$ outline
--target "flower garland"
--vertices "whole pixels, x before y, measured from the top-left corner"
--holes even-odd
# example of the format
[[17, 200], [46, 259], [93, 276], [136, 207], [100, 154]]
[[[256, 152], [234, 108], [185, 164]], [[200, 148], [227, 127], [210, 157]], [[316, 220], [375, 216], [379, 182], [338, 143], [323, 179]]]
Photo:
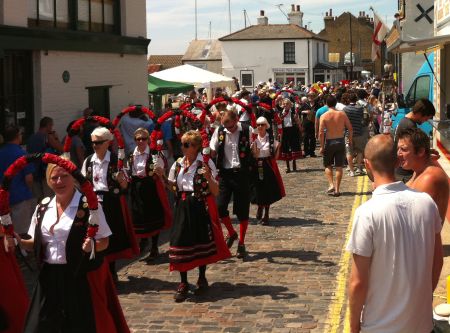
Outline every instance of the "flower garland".
[[104, 117], [98, 116], [87, 116], [79, 119], [73, 123], [65, 140], [64, 145], [64, 154], [70, 159], [70, 149], [72, 142], [72, 138], [79, 133], [81, 128], [87, 120], [88, 121], [92, 120], [98, 123], [109, 129], [116, 139], [118, 146], [118, 166], [119, 170], [123, 168], [123, 162], [125, 157], [124, 148], [124, 142], [120, 132], [113, 124], [111, 124], [110, 120]]
[[[89, 225], [87, 231], [87, 238], [91, 239], [92, 250], [90, 258], [95, 258], [95, 253], [94, 240], [99, 227], [97, 211], [98, 207], [98, 200], [91, 183], [86, 179], [72, 162], [55, 155], [47, 153], [42, 154], [38, 153], [23, 156], [19, 158], [5, 171], [3, 180], [0, 189], [0, 219], [2, 232], [8, 236], [17, 238], [18, 236], [14, 233], [14, 229], [10, 215], [9, 190], [12, 180], [26, 165], [35, 161], [40, 160], [45, 163], [51, 163], [63, 168], [73, 176], [79, 183], [81, 188], [81, 192], [85, 195], [90, 212]], [[5, 250], [8, 251], [7, 241], [5, 236], [4, 241]]]

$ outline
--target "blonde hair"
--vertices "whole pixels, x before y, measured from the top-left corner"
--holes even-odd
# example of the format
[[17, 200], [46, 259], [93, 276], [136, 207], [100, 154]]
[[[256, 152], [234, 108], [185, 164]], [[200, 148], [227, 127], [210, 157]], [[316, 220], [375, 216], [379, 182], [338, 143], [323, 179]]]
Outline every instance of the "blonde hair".
[[103, 140], [105, 140], [112, 141], [114, 138], [113, 134], [110, 131], [110, 130], [105, 127], [100, 127], [102, 126], [95, 128], [91, 134], [91, 136], [95, 136]]
[[182, 135], [184, 136], [180, 139], [185, 140], [186, 140], [193, 145], [198, 148], [198, 150], [199, 152], [202, 148], [202, 138], [200, 133], [199, 132], [194, 130], [191, 130]]
[[[50, 179], [52, 174], [56, 167], [60, 167], [72, 176], [68, 171], [56, 164], [49, 163], [47, 166], [46, 173], [46, 180], [49, 187], [51, 188], [51, 183]], [[63, 159], [68, 160], [68, 159], [64, 157], [60, 157]]]
[[136, 140], [136, 138], [140, 133], [141, 135], [144, 134], [148, 139], [150, 135], [148, 131], [149, 130], [145, 130], [147, 129], [140, 127], [142, 128], [138, 128], [134, 133], [134, 137]]

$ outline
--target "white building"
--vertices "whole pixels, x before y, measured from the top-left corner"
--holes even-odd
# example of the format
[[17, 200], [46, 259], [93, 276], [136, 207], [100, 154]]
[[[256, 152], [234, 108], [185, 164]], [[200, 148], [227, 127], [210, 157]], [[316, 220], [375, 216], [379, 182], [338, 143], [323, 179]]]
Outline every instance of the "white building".
[[[253, 87], [261, 81], [266, 81], [271, 78], [280, 83], [293, 81], [297, 84], [307, 84], [318, 81], [335, 81], [336, 70], [327, 63], [328, 49], [328, 41], [302, 27], [302, 13], [299, 6], [292, 5], [292, 10], [289, 16], [290, 24], [269, 24], [262, 10], [257, 24], [238, 31], [219, 39], [222, 43], [222, 59], [223, 75], [230, 77], [238, 77], [242, 87]], [[315, 66], [318, 70], [315, 77], [314, 73]], [[328, 65], [316, 67], [321, 64]]]
[[55, 124], [55, 128], [62, 137], [68, 123], [82, 115], [82, 110], [91, 105], [96, 114], [112, 118], [123, 108], [131, 104], [148, 104], [147, 81], [147, 48], [149, 41], [146, 37], [146, 0], [127, 1], [123, 0], [0, 0], [0, 132], [6, 125], [19, 124], [29, 134], [36, 130], [40, 119], [45, 116], [53, 117]]
[[182, 60], [182, 64], [187, 64], [198, 67], [202, 69], [210, 71], [218, 74], [222, 74], [222, 64], [221, 43], [217, 40], [194, 40], [190, 42], [190, 43], [188, 48], [183, 56]]

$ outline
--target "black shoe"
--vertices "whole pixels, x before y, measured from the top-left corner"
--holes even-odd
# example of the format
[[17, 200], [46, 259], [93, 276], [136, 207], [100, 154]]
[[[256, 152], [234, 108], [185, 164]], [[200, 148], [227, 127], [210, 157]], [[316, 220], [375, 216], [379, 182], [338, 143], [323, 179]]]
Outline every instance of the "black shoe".
[[242, 259], [246, 257], [247, 256], [247, 252], [244, 244], [239, 244], [237, 250], [237, 252], [236, 257], [240, 259]]
[[258, 206], [257, 212], [256, 214], [256, 218], [257, 220], [261, 220], [263, 212], [263, 206]]
[[236, 232], [233, 235], [229, 236], [227, 236], [225, 240], [226, 240], [227, 247], [230, 248], [231, 248], [235, 240], [237, 240], [238, 236]]
[[209, 286], [208, 282], [206, 278], [199, 278], [197, 282], [196, 287], [194, 290], [194, 294], [197, 295], [203, 294], [208, 288]]
[[187, 299], [189, 291], [189, 287], [187, 283], [180, 283], [174, 296], [175, 303], [176, 302], [183, 302]]
[[313, 153], [309, 155], [311, 156], [309, 157], [314, 158], [318, 156], [314, 153]]
[[148, 255], [145, 259], [145, 260], [147, 263], [151, 263], [159, 256], [159, 252], [158, 248], [152, 248]]

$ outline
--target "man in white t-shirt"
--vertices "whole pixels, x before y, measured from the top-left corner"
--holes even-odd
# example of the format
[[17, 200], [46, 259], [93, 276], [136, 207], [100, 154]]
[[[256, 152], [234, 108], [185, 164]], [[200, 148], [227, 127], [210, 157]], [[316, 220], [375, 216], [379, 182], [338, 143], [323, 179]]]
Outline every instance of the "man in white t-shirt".
[[365, 150], [365, 163], [369, 178], [373, 181], [374, 189], [372, 198], [357, 209], [355, 213], [352, 233], [346, 249], [353, 253], [352, 269], [349, 284], [350, 325], [352, 333], [362, 332], [367, 333], [429, 333], [433, 330], [432, 315], [432, 295], [438, 281], [442, 266], [441, 220], [437, 206], [429, 195], [410, 189], [401, 182], [395, 182], [395, 163], [392, 137], [380, 134], [374, 137], [367, 144]]

